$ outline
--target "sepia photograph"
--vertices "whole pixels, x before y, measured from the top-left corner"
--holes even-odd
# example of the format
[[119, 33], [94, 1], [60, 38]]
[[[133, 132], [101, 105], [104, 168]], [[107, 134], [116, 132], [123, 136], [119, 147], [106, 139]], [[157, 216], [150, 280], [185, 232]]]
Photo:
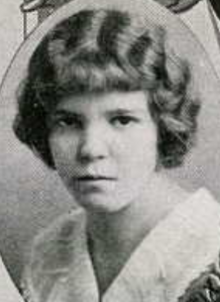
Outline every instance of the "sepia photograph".
[[0, 36], [1, 40], [0, 58], [0, 287], [0, 300], [6, 302], [220, 302], [220, 74], [220, 4], [217, 0], [2, 0]]

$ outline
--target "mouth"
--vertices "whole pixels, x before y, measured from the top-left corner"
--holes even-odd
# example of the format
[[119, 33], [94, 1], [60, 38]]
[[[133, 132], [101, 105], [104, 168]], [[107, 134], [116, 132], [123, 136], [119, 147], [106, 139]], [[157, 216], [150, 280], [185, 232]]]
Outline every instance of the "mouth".
[[116, 181], [116, 178], [114, 177], [109, 176], [97, 175], [83, 175], [85, 176], [76, 177], [75, 180], [81, 182], [85, 182], [106, 181]]
[[115, 177], [104, 175], [93, 175], [90, 174], [86, 175], [81, 175], [73, 178], [72, 187], [76, 194], [81, 194], [85, 195], [90, 194], [106, 194], [115, 190], [115, 186], [117, 182], [117, 178]]

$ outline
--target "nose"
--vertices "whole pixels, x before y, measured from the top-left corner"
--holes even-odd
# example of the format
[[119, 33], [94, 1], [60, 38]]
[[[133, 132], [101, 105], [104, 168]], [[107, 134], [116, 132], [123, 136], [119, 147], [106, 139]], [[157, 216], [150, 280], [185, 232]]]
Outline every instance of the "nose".
[[80, 140], [78, 147], [77, 157], [80, 162], [83, 163], [87, 163], [106, 158], [108, 155], [108, 145], [106, 139], [106, 134], [104, 130], [99, 127], [92, 127], [84, 131]]

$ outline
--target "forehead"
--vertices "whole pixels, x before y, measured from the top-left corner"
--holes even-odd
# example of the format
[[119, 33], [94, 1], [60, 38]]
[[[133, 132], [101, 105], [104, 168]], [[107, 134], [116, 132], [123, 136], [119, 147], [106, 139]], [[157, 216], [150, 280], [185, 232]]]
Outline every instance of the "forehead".
[[56, 110], [75, 111], [89, 112], [92, 110], [99, 110], [108, 111], [121, 109], [122, 110], [127, 110], [131, 111], [140, 110], [147, 110], [147, 104], [148, 96], [147, 92], [139, 91], [132, 92], [122, 92], [100, 93], [95, 93], [79, 95], [75, 96], [71, 95], [60, 100], [59, 104], [57, 105]]

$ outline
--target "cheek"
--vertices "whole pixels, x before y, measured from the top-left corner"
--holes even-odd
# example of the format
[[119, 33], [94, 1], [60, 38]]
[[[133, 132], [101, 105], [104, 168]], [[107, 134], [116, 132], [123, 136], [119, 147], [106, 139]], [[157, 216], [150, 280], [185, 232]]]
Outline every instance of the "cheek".
[[76, 148], [77, 142], [73, 141], [73, 139], [71, 139], [71, 140], [67, 137], [56, 135], [51, 135], [49, 142], [51, 151], [55, 165], [59, 173], [61, 172], [61, 173], [66, 170], [74, 163], [74, 159], [76, 154]]
[[157, 159], [157, 137], [155, 131], [148, 131], [144, 130], [139, 132], [132, 136], [126, 140], [124, 142], [118, 150], [118, 154], [119, 162], [123, 163], [123, 173], [130, 175], [139, 176], [144, 173], [148, 174], [155, 170]]

